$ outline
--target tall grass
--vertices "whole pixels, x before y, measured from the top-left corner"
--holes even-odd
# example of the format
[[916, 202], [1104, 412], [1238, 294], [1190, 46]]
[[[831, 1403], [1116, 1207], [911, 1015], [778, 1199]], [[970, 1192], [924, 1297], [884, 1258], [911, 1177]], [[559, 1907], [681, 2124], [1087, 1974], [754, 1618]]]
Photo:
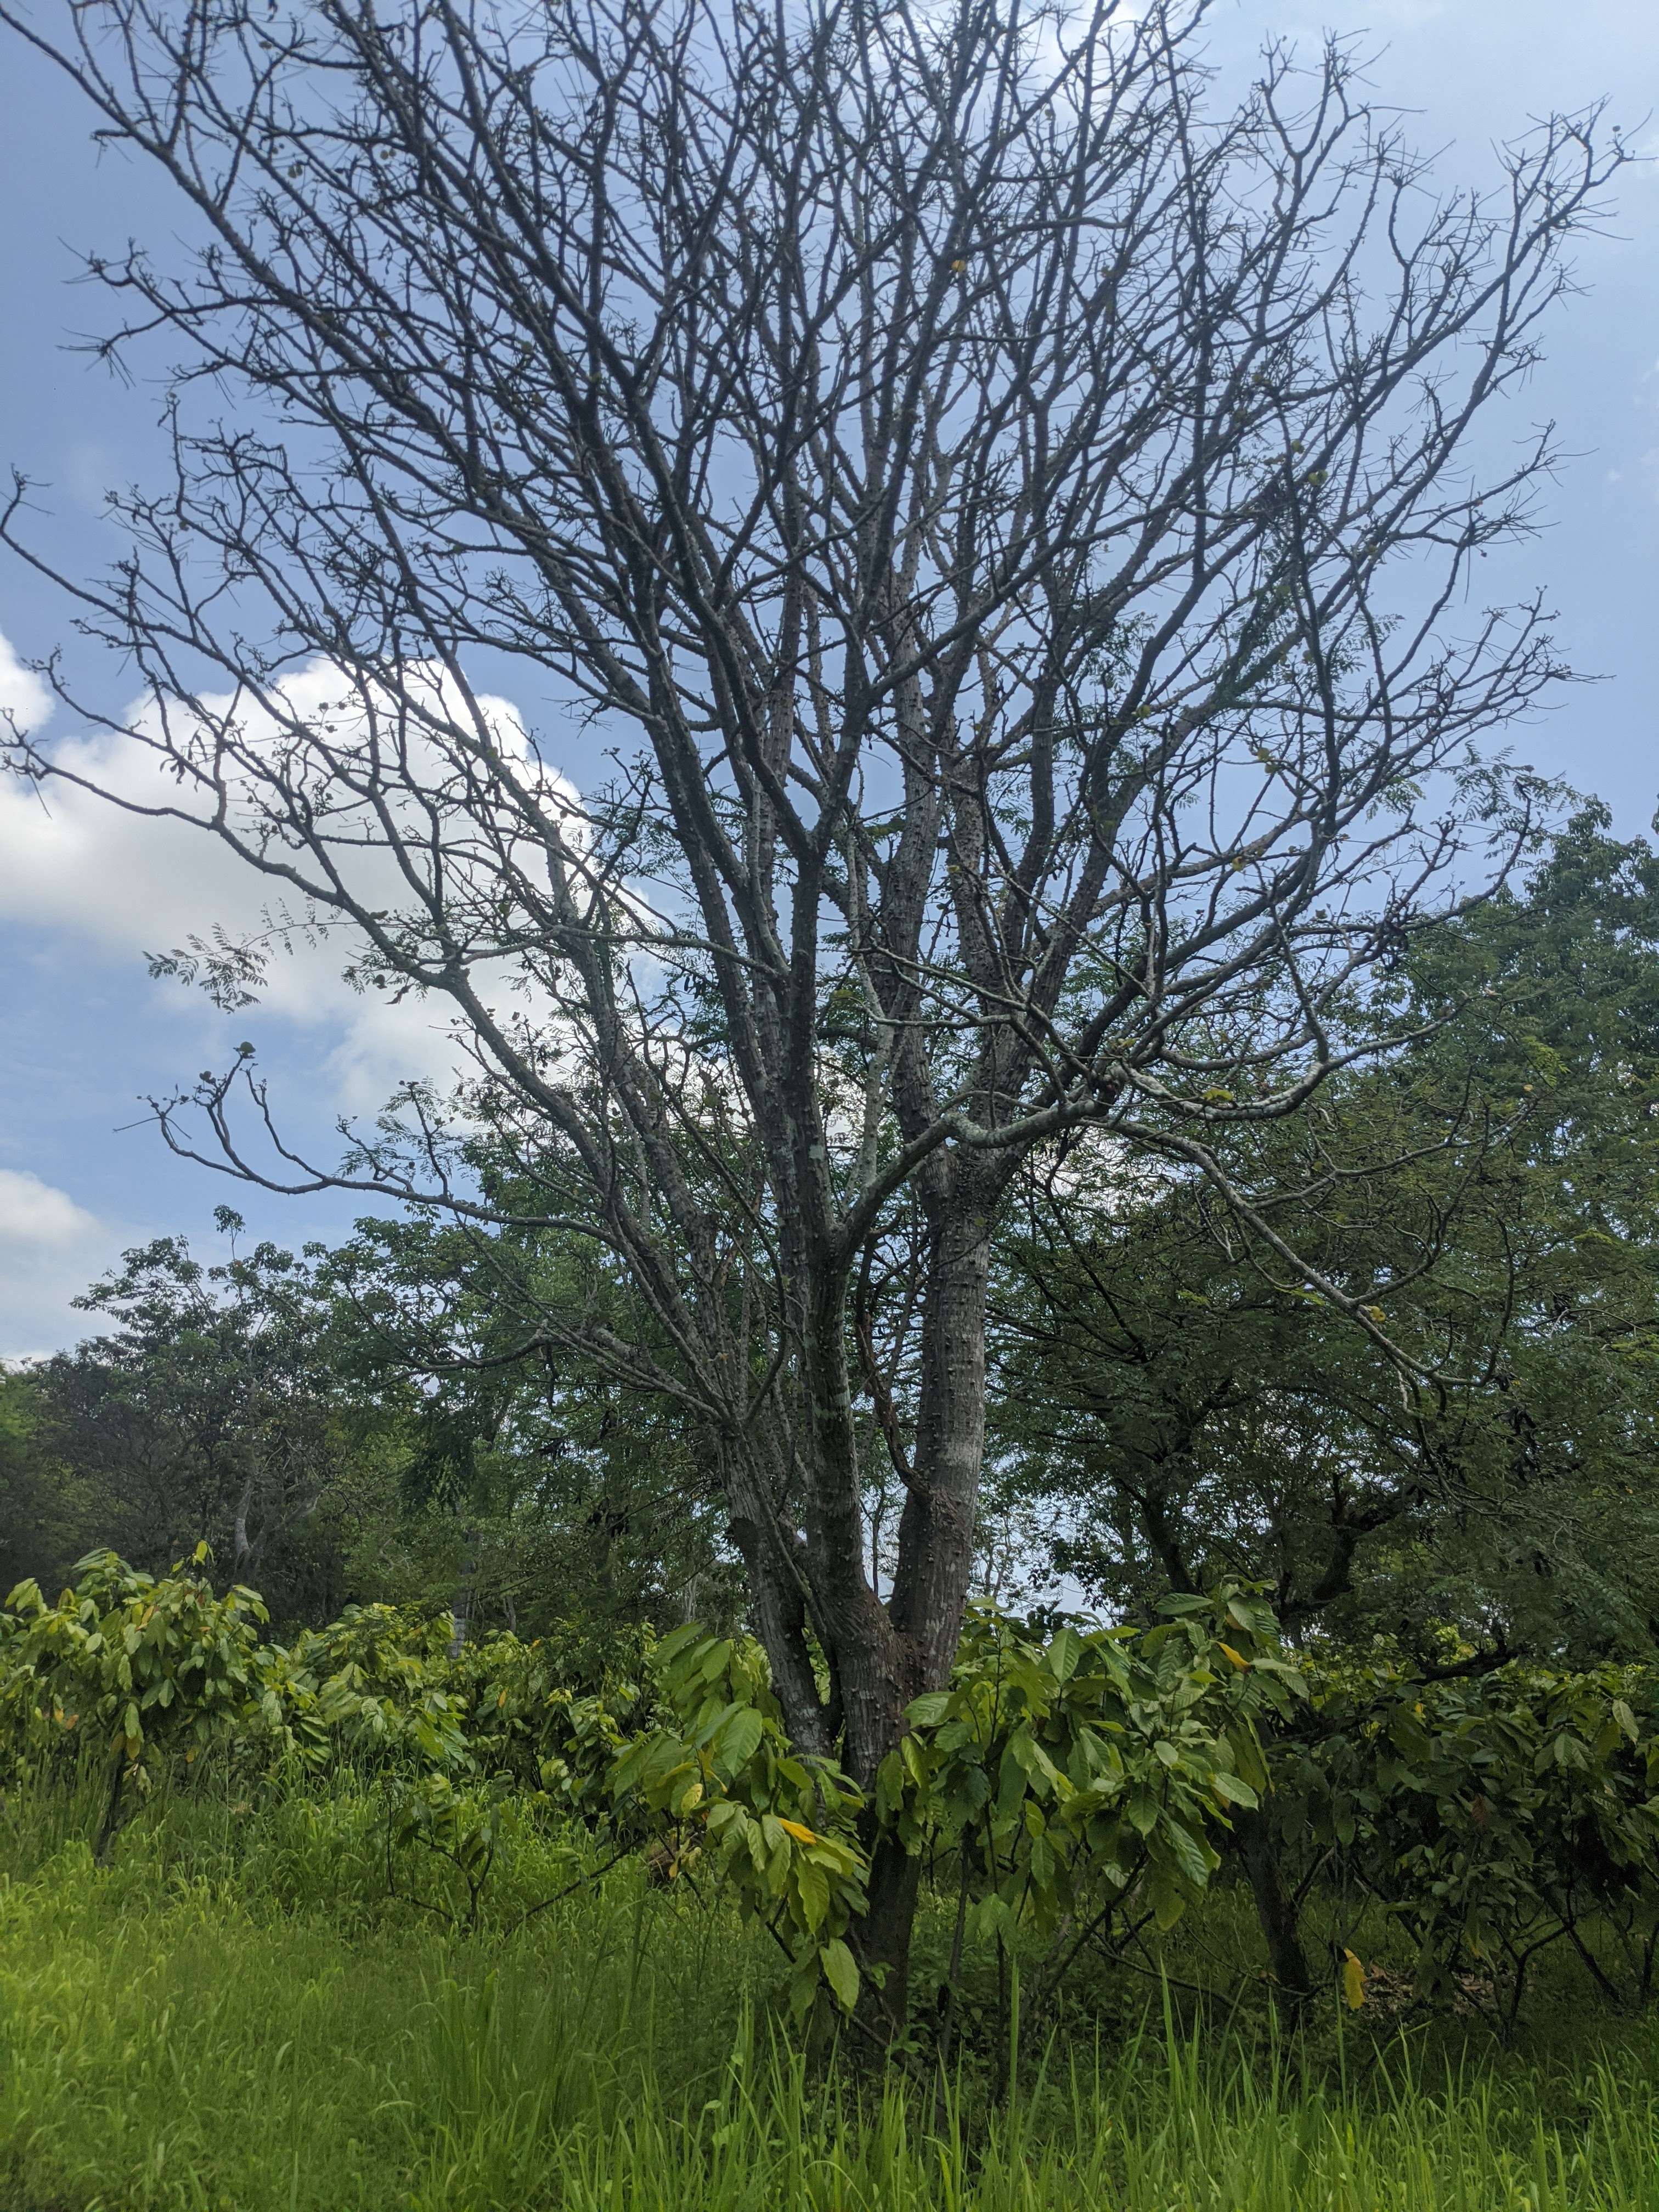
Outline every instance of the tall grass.
[[113, 1870], [96, 1870], [71, 1813], [14, 1821], [0, 1910], [0, 2202], [9, 2212], [176, 2208], [213, 2212], [1659, 2212], [1659, 2108], [1651, 2036], [1545, 2075], [1513, 2063], [1448, 2069], [1404, 2044], [1315, 2059], [1240, 2030], [1191, 2030], [1162, 2004], [1127, 2035], [1073, 2033], [1034, 2057], [1010, 2111], [988, 2114], [980, 2080], [964, 2073], [942, 2102], [899, 2077], [872, 2086], [828, 2063], [806, 2064], [775, 2028], [779, 1968], [763, 1933], [647, 1886], [626, 1869], [511, 1933], [459, 1941], [429, 1917], [387, 1906], [371, 1812], [348, 1792], [250, 1818], [226, 1807], [162, 1817], [125, 1838]]

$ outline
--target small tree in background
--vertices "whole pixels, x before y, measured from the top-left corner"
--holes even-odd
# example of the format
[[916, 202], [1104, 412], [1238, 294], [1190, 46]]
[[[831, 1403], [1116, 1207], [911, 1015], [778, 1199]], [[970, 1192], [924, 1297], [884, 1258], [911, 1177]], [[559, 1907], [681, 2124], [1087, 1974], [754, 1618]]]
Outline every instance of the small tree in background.
[[[1293, 1111], [1368, 1037], [1355, 990], [1493, 836], [1498, 867], [1526, 827], [1518, 787], [1469, 767], [1470, 746], [1537, 701], [1560, 671], [1534, 603], [1507, 614], [1479, 601], [1480, 556], [1524, 531], [1547, 438], [1481, 471], [1470, 432], [1524, 376], [1606, 168], [1579, 125], [1552, 122], [1505, 159], [1493, 198], [1438, 200], [1334, 46], [1304, 70], [1276, 49], [1236, 108], [1211, 106], [1194, 6], [1000, 10], [819, 0], [768, 13], [690, 0], [468, 10], [70, 0], [55, 34], [10, 7], [0, 17], [70, 72], [111, 137], [163, 167], [208, 241], [177, 270], [138, 251], [97, 269], [139, 331], [179, 342], [177, 483], [121, 501], [132, 552], [108, 586], [72, 584], [86, 626], [137, 665], [149, 703], [124, 734], [171, 780], [121, 783], [122, 803], [199, 823], [264, 874], [292, 915], [349, 926], [364, 988], [435, 996], [477, 1058], [467, 1112], [513, 1168], [485, 1176], [428, 1097], [333, 1167], [251, 1151], [234, 1114], [234, 1071], [161, 1115], [173, 1144], [288, 1190], [334, 1184], [441, 1207], [479, 1227], [569, 1224], [593, 1240], [595, 1281], [626, 1280], [638, 1328], [504, 1285], [530, 1342], [568, 1343], [689, 1409], [708, 1435], [790, 1733], [871, 1786], [916, 1693], [944, 1686], [963, 1618], [982, 1454], [989, 1240], [1012, 1180], [1032, 1150], [1090, 1125], [1225, 1180], [1212, 1134]], [[618, 750], [613, 781], [576, 799], [476, 684], [483, 651], [586, 714]], [[859, 1942], [901, 2019], [916, 1863], [884, 1845]], [[859, 1402], [915, 1381], [880, 1426], [903, 1495], [886, 1587], [871, 1565]], [[257, 946], [208, 952], [207, 980], [234, 999], [259, 972]], [[1383, 1340], [1364, 1295], [1322, 1292]], [[210, 384], [242, 410], [221, 424], [195, 404]]]

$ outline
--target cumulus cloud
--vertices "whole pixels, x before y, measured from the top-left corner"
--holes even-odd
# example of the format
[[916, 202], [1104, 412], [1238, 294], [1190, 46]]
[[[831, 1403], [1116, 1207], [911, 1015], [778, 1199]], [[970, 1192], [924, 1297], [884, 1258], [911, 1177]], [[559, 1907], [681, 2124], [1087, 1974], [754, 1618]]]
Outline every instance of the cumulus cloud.
[[35, 1357], [87, 1330], [87, 1319], [73, 1312], [70, 1302], [110, 1256], [112, 1238], [106, 1225], [64, 1192], [30, 1172], [0, 1168], [0, 1359], [9, 1361]]
[[[233, 942], [264, 936], [286, 916], [303, 923], [302, 902], [191, 823], [132, 809], [192, 806], [192, 792], [165, 774], [156, 754], [125, 735], [96, 732], [64, 738], [52, 749], [56, 764], [123, 804], [54, 777], [40, 787], [12, 778], [0, 785], [0, 917], [73, 937], [112, 960], [132, 963], [221, 932]], [[302, 927], [282, 933], [258, 995], [263, 1010], [328, 1042], [324, 1060], [334, 1109], [354, 1115], [374, 1111], [402, 1082], [420, 1078], [445, 1081], [461, 1064], [442, 1002], [354, 989], [341, 973], [362, 948], [337, 927], [320, 937]], [[341, 699], [345, 679], [320, 659], [297, 672], [283, 688], [280, 704], [291, 726], [333, 720], [334, 742], [349, 741], [357, 704]], [[349, 819], [340, 817], [354, 886], [374, 907], [397, 908], [407, 893], [370, 835], [353, 851]], [[516, 708], [502, 698], [476, 701], [503, 750], [540, 776], [551, 802], [568, 807], [576, 796], [562, 780], [538, 769]], [[20, 726], [38, 726], [47, 703], [44, 690], [0, 639], [0, 705], [10, 700]], [[409, 765], [415, 789], [441, 787], [447, 771], [430, 744], [416, 737]], [[277, 721], [257, 712], [240, 715], [240, 735], [252, 745], [281, 741]], [[424, 704], [435, 717], [452, 707], [446, 678], [432, 676]], [[155, 709], [135, 708], [135, 726], [156, 730]], [[209, 716], [231, 713], [228, 696], [203, 702]]]
[[10, 642], [0, 634], [0, 725], [9, 724], [20, 732], [29, 733], [40, 727], [49, 717], [52, 703], [50, 691], [40, 679], [21, 664]]

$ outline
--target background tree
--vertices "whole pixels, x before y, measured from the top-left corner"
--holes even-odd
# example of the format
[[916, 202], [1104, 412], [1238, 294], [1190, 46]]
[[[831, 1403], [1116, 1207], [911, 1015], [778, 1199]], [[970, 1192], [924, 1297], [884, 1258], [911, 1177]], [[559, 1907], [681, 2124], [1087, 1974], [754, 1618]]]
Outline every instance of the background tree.
[[[316, 1271], [322, 1248], [312, 1246], [301, 1261], [265, 1242], [204, 1267], [181, 1237], [164, 1237], [125, 1254], [121, 1268], [75, 1301], [82, 1309], [111, 1315], [115, 1328], [42, 1364], [34, 1379], [54, 1418], [61, 1457], [97, 1500], [98, 1540], [161, 1573], [205, 1540], [223, 1579], [268, 1584], [286, 1617], [304, 1613], [301, 1533], [363, 1439], [354, 1412], [337, 1389], [329, 1349], [331, 1304]], [[243, 1224], [230, 1209], [218, 1209], [219, 1228], [234, 1238]]]
[[[171, 778], [122, 802], [199, 823], [266, 875], [295, 915], [349, 925], [364, 985], [436, 994], [477, 1056], [470, 1114], [514, 1156], [523, 1222], [577, 1225], [626, 1270], [649, 1322], [635, 1340], [553, 1310], [536, 1324], [704, 1425], [791, 1733], [871, 1784], [915, 1694], [946, 1679], [971, 1570], [982, 1434], [991, 1231], [1030, 1148], [1080, 1125], [1213, 1165], [1209, 1134], [1294, 1109], [1363, 1038], [1332, 1027], [1370, 963], [1400, 942], [1471, 835], [1514, 833], [1503, 779], [1464, 770], [1471, 744], [1534, 702], [1559, 672], [1534, 604], [1509, 617], [1468, 599], [1478, 556], [1523, 530], [1547, 440], [1479, 471], [1470, 429], [1522, 376], [1604, 171], [1580, 125], [1551, 123], [1507, 158], [1492, 199], [1439, 201], [1333, 47], [1304, 73], [1277, 50], [1236, 109], [1210, 108], [1194, 6], [1023, 11], [817, 0], [768, 14], [678, 0], [488, 15], [325, 1], [283, 20], [232, 1], [87, 0], [52, 33], [10, 7], [0, 17], [64, 66], [115, 141], [161, 165], [207, 242], [177, 270], [138, 252], [99, 269], [141, 330], [179, 341], [178, 483], [122, 502], [132, 554], [107, 586], [75, 586], [85, 624], [134, 662], [152, 702], [127, 733]], [[872, 1579], [849, 1297], [870, 1245], [908, 1236], [915, 1398], [890, 1590]], [[211, 1156], [288, 1189], [327, 1182], [499, 1218], [428, 1100], [333, 1168], [258, 1152], [232, 1120], [234, 1073], [201, 1088]], [[613, 782], [577, 802], [473, 680], [484, 649], [582, 705], [621, 751]], [[860, 1941], [900, 2017], [916, 1864], [882, 1848]], [[206, 957], [216, 988], [246, 988], [253, 947]], [[220, 425], [191, 401], [210, 385], [244, 410]]]
[[362, 1223], [348, 1245], [295, 1258], [266, 1244], [206, 1265], [177, 1237], [125, 1254], [122, 1267], [76, 1303], [114, 1316], [112, 1332], [0, 1381], [0, 1571], [55, 1592], [88, 1552], [111, 1547], [145, 1571], [163, 1573], [206, 1540], [224, 1583], [239, 1555], [270, 1597], [280, 1628], [319, 1625], [353, 1601], [454, 1607], [461, 1636], [509, 1626], [527, 1636], [556, 1635], [571, 1680], [599, 1668], [648, 1624], [661, 1632], [693, 1617], [724, 1630], [742, 1609], [744, 1592], [702, 1440], [678, 1407], [629, 1397], [590, 1364], [518, 1351], [520, 1315], [501, 1285], [575, 1275], [586, 1256], [570, 1237], [514, 1251], [510, 1275], [489, 1243], [455, 1227], [411, 1221]]
[[1526, 884], [1415, 943], [1393, 983], [1401, 1026], [1418, 1031], [1449, 1002], [1458, 1012], [1382, 1067], [1337, 1076], [1304, 1118], [1245, 1138], [1228, 1163], [1264, 1220], [1352, 1297], [1376, 1301], [1438, 1384], [1402, 1392], [1399, 1373], [1193, 1174], [1149, 1177], [1118, 1156], [1076, 1157], [1028, 1196], [1006, 1241], [995, 1425], [1006, 1493], [1048, 1520], [1054, 1559], [1115, 1612], [1235, 1573], [1269, 1582], [1286, 1626], [1359, 1639], [1378, 1632], [1427, 1651], [1437, 1624], [1555, 1662], [1651, 1656], [1659, 1531], [1654, 1363], [1659, 1343], [1654, 1165], [1659, 1134], [1659, 859], [1646, 841], [1614, 841], [1600, 807], [1581, 812]]
[[7, 1589], [27, 1577], [54, 1591], [62, 1587], [69, 1567], [97, 1541], [107, 1502], [100, 1490], [65, 1462], [53, 1408], [35, 1373], [20, 1369], [0, 1372], [0, 1580]]
[[474, 1225], [422, 1219], [360, 1222], [356, 1237], [331, 1255], [327, 1271], [336, 1304], [335, 1357], [352, 1396], [385, 1406], [404, 1438], [398, 1509], [364, 1536], [355, 1559], [359, 1578], [384, 1595], [453, 1593], [459, 1634], [500, 1620], [527, 1637], [558, 1632], [563, 1650], [589, 1652], [592, 1662], [646, 1622], [664, 1632], [695, 1618], [723, 1632], [744, 1606], [741, 1567], [725, 1536], [725, 1511], [706, 1440], [678, 1401], [619, 1389], [602, 1363], [547, 1341], [523, 1349], [547, 1309], [604, 1310], [607, 1328], [626, 1329], [627, 1284], [603, 1281], [588, 1239], [546, 1231], [483, 1235]]

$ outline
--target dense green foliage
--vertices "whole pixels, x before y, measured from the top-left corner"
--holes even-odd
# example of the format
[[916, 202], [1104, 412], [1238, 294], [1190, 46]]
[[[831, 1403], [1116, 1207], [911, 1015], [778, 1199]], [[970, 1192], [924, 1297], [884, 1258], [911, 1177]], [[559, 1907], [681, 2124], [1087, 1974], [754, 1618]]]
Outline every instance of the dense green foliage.
[[76, 1302], [111, 1319], [109, 1331], [45, 1364], [25, 1380], [34, 1406], [36, 1444], [71, 1475], [73, 1486], [58, 1530], [36, 1529], [26, 1571], [49, 1578], [65, 1564], [61, 1544], [76, 1536], [115, 1547], [155, 1569], [206, 1542], [235, 1582], [258, 1578], [280, 1616], [288, 1620], [338, 1598], [329, 1570], [325, 1530], [313, 1524], [325, 1497], [335, 1510], [353, 1474], [374, 1458], [379, 1424], [341, 1370], [339, 1319], [322, 1248], [313, 1246], [299, 1259], [267, 1242], [245, 1248], [240, 1218], [222, 1206], [216, 1218], [228, 1246], [224, 1260], [205, 1267], [179, 1237], [163, 1237], [125, 1253], [121, 1265]]
[[877, 1808], [910, 1850], [958, 1869], [958, 1937], [993, 1936], [1004, 1953], [1027, 1927], [1049, 1946], [1027, 1996], [1028, 2018], [1040, 2018], [1079, 1953], [1127, 1909], [1167, 1929], [1203, 1894], [1223, 1862], [1218, 1848], [1235, 1807], [1254, 1807], [1269, 1785], [1257, 1718], [1288, 1717], [1301, 1683], [1280, 1655], [1272, 1620], [1260, 1605], [1224, 1589], [1212, 1602], [1171, 1601], [1169, 1619], [1147, 1632], [1060, 1631], [1044, 1645], [987, 1607], [971, 1615], [950, 1690], [925, 1696], [911, 1707], [912, 1729], [880, 1775]]
[[1303, 1896], [1318, 1878], [1355, 1901], [1375, 1900], [1412, 1936], [1419, 1987], [1445, 1998], [1456, 1987], [1510, 2025], [1524, 2000], [1530, 1964], [1547, 1946], [1569, 1942], [1614, 2006], [1644, 2006], [1651, 1996], [1659, 1925], [1659, 1679], [1649, 1669], [1606, 1668], [1567, 1675], [1521, 1662], [1481, 1675], [1453, 1671], [1436, 1680], [1394, 1662], [1318, 1656], [1303, 1668], [1310, 1695], [1300, 1724], [1275, 1746], [1267, 1817], [1284, 1873]]
[[1391, 983], [1401, 1049], [1338, 1076], [1305, 1112], [1279, 1124], [1218, 1130], [1214, 1155], [1255, 1212], [1241, 1218], [1189, 1164], [1135, 1170], [1083, 1148], [1036, 1182], [1003, 1249], [996, 1423], [1000, 1501], [1096, 1601], [1132, 1611], [1226, 1574], [1267, 1583], [1287, 1630], [1337, 1634], [1362, 1650], [1376, 1632], [1429, 1656], [1437, 1624], [1455, 1621], [1473, 1642], [1559, 1662], [1651, 1656], [1659, 1632], [1659, 860], [1646, 841], [1616, 842], [1592, 808], [1555, 842], [1527, 884], [1404, 948]]
[[[256, 1578], [277, 1627], [293, 1634], [362, 1603], [451, 1605], [460, 1633], [511, 1628], [586, 1643], [578, 1670], [604, 1672], [645, 1620], [696, 1616], [731, 1626], [741, 1598], [695, 1437], [645, 1396], [625, 1405], [591, 1370], [544, 1353], [514, 1358], [519, 1322], [476, 1240], [422, 1223], [366, 1223], [346, 1246], [294, 1255], [266, 1242], [245, 1250], [240, 1218], [219, 1210], [227, 1256], [206, 1265], [175, 1237], [136, 1249], [77, 1303], [113, 1316], [111, 1330], [27, 1371], [0, 1375], [0, 1561], [6, 1585], [28, 1576], [55, 1589], [82, 1554], [107, 1547], [155, 1574], [204, 1542], [230, 1580]], [[575, 1255], [525, 1255], [523, 1270], [568, 1274]]]
[[[1646, 2004], [1659, 1946], [1659, 1677], [1634, 1667], [1568, 1675], [1522, 1664], [1469, 1672], [1468, 1654], [1428, 1675], [1395, 1659], [1285, 1650], [1267, 1607], [1236, 1589], [1165, 1601], [1153, 1628], [1032, 1632], [988, 1607], [972, 1616], [949, 1688], [913, 1705], [909, 1730], [868, 1803], [830, 1764], [789, 1744], [759, 1645], [688, 1627], [638, 1646], [638, 1674], [583, 1693], [561, 1680], [557, 1647], [508, 1635], [453, 1648], [444, 1624], [387, 1607], [361, 1608], [287, 1646], [258, 1639], [264, 1606], [246, 1589], [216, 1595], [199, 1571], [156, 1579], [100, 1554], [54, 1605], [25, 1582], [0, 1615], [0, 1753], [15, 1783], [64, 1789], [88, 1778], [104, 1796], [97, 1855], [112, 1850], [125, 1806], [166, 1790], [237, 1790], [251, 1806], [349, 1779], [379, 1810], [389, 1889], [460, 1929], [479, 1928], [526, 1836], [566, 1824], [558, 1895], [629, 1856], [761, 1922], [790, 1961], [797, 2017], [823, 1992], [849, 2014], [859, 1999], [858, 1923], [872, 1840], [883, 1829], [930, 1869], [957, 1913], [937, 2052], [948, 2059], [964, 1942], [993, 1942], [1005, 1966], [1000, 2041], [1009, 2060], [1018, 2029], [1006, 1960], [1030, 1943], [1026, 2021], [1043, 2021], [1080, 1956], [1173, 1928], [1237, 1860], [1239, 1821], [1266, 1821], [1293, 1917], [1319, 1881], [1356, 1929], [1367, 1912], [1410, 1934], [1416, 1987], [1431, 2002], [1469, 1987], [1506, 2032], [1520, 2018], [1536, 1955], [1565, 1941], [1616, 2008]], [[1363, 1966], [1344, 1941], [1346, 2001], [1364, 2003]]]
[[[1115, 1898], [1140, 1884], [1161, 1926], [1171, 1924], [1221, 1863], [1207, 1831], [1266, 1784], [1253, 1718], [1264, 1691], [1273, 1711], [1287, 1705], [1270, 1618], [1228, 1592], [1139, 1637], [1065, 1630], [1042, 1651], [1024, 1644], [991, 1616], [964, 1644], [953, 1692], [922, 1702], [872, 1809], [829, 1763], [788, 1742], [760, 1647], [685, 1627], [641, 1652], [648, 1688], [624, 1681], [584, 1698], [556, 1677], [554, 1654], [511, 1635], [454, 1650], [419, 1615], [362, 1608], [287, 1647], [256, 1640], [264, 1606], [240, 1586], [219, 1598], [199, 1572], [157, 1580], [103, 1553], [53, 1605], [26, 1581], [0, 1615], [0, 1708], [8, 1725], [3, 1755], [15, 1776], [35, 1778], [92, 1764], [108, 1788], [98, 1854], [112, 1847], [126, 1784], [145, 1793], [217, 1748], [238, 1786], [257, 1790], [346, 1770], [382, 1780], [389, 1856], [419, 1849], [446, 1862], [465, 1894], [429, 1907], [477, 1925], [483, 1888], [514, 1830], [508, 1800], [525, 1795], [581, 1820], [603, 1842], [650, 1850], [668, 1880], [697, 1869], [768, 1924], [793, 1960], [797, 2011], [810, 2008], [820, 1977], [848, 2012], [859, 1996], [860, 1970], [848, 1940], [861, 1908], [872, 1808], [915, 1855], [947, 1843], [989, 1874], [987, 1907], [1012, 1925], [1029, 1906], [1048, 1928], [1099, 1880]], [[1252, 1662], [1224, 1639], [1263, 1647]]]

